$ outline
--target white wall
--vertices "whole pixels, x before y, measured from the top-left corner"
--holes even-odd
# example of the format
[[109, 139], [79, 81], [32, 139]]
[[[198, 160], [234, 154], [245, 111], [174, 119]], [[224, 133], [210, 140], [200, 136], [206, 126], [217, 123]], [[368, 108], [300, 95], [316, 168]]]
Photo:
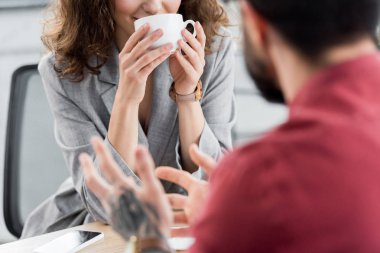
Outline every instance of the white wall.
[[15, 70], [23, 65], [36, 64], [40, 57], [41, 48], [40, 35], [42, 31], [41, 24], [43, 14], [40, 8], [27, 9], [14, 9], [0, 10], [0, 185], [1, 189], [0, 194], [0, 242], [8, 241], [14, 238], [7, 232], [3, 217], [3, 174], [4, 162], [6, 129], [10, 87], [12, 75]]

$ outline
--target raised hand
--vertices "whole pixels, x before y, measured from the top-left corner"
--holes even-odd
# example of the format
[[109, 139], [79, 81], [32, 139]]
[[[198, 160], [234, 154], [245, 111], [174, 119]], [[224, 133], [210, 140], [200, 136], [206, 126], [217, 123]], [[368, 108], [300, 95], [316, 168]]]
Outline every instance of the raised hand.
[[102, 178], [96, 170], [90, 157], [86, 154], [81, 154], [80, 159], [81, 165], [84, 173], [85, 181], [90, 190], [99, 198], [110, 217], [112, 227], [127, 240], [133, 235], [143, 238], [162, 238], [169, 237], [170, 231], [169, 229], [173, 221], [173, 215], [168, 200], [165, 196], [164, 190], [160, 182], [154, 175], [154, 163], [148, 151], [144, 147], [139, 147], [136, 152], [136, 171], [143, 182], [143, 186], [138, 186], [132, 179], [127, 177], [120, 169], [107, 150], [100, 138], [93, 138], [92, 144], [99, 160], [101, 172], [107, 180]]
[[[192, 225], [198, 217], [203, 206], [208, 193], [209, 183], [203, 180], [195, 179], [190, 173], [172, 168], [168, 167], [159, 167], [156, 171], [156, 175], [160, 178], [177, 184], [187, 190], [189, 196], [185, 196], [178, 194], [167, 194], [168, 198], [173, 209], [177, 209], [184, 210], [181, 212], [175, 212], [174, 217], [174, 223], [179, 224], [185, 224]], [[198, 149], [196, 145], [192, 145], [190, 149], [190, 155], [194, 163], [203, 168], [203, 169], [208, 175], [212, 174], [216, 167], [216, 162], [211, 158], [201, 153]]]

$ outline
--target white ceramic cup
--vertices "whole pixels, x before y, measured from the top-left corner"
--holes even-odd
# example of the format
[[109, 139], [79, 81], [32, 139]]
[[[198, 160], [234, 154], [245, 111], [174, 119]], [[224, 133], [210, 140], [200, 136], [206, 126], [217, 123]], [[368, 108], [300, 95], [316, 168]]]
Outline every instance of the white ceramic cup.
[[183, 21], [183, 16], [180, 14], [158, 14], [160, 15], [147, 16], [137, 20], [134, 22], [135, 30], [136, 31], [143, 25], [148, 23], [150, 26], [150, 31], [147, 36], [160, 28], [163, 32], [163, 36], [153, 44], [151, 48], [157, 48], [165, 44], [169, 43], [173, 43], [173, 48], [172, 53], [175, 52], [178, 47], [178, 41], [182, 39], [183, 41], [184, 39], [182, 36], [181, 31], [185, 28], [190, 24], [194, 27], [194, 31], [193, 36], [195, 37], [196, 35], [195, 22], [192, 20]]

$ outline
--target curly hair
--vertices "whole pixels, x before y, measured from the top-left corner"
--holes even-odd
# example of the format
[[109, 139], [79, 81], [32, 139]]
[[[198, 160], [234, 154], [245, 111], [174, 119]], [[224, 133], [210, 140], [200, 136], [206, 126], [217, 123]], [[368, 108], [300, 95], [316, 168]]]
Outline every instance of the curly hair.
[[[68, 78], [78, 82], [83, 80], [85, 72], [97, 75], [100, 73], [100, 69], [106, 62], [110, 56], [111, 50], [114, 40], [115, 22], [112, 15], [114, 7], [110, 0], [93, 0], [89, 5], [87, 0], [57, 0], [50, 6], [53, 16], [45, 22], [43, 34], [41, 39], [46, 48], [55, 55], [55, 70], [61, 78]], [[229, 19], [223, 7], [219, 4], [217, 0], [182, 0], [178, 13], [182, 14], [185, 20], [190, 19], [197, 20], [202, 24], [207, 38], [205, 51], [208, 55], [212, 52], [211, 47], [213, 37], [217, 35], [220, 28], [229, 24]], [[99, 64], [94, 66], [90, 64], [90, 58], [97, 57]]]

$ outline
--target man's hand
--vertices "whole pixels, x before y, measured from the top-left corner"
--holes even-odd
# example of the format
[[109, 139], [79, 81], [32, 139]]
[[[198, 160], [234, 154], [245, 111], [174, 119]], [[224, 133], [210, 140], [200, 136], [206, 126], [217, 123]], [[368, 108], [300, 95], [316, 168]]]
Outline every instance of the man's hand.
[[102, 174], [105, 176], [106, 180], [101, 177], [96, 170], [90, 157], [86, 154], [81, 154], [80, 159], [86, 183], [90, 190], [99, 198], [110, 217], [113, 228], [123, 236], [127, 240], [133, 235], [143, 238], [158, 238], [169, 237], [170, 233], [170, 227], [173, 221], [173, 215], [168, 201], [165, 195], [164, 190], [160, 182], [154, 175], [154, 162], [148, 151], [144, 147], [139, 147], [136, 152], [136, 171], [143, 182], [143, 186], [138, 186], [132, 179], [127, 177], [120, 169], [107, 150], [100, 138], [93, 138], [92, 143], [98, 159]]
[[[196, 219], [197, 219], [204, 204], [208, 191], [209, 184], [205, 181], [195, 179], [190, 173], [172, 168], [168, 167], [159, 167], [156, 171], [156, 175], [160, 178], [177, 184], [184, 188], [188, 192], [188, 196], [184, 196], [179, 194], [167, 194], [168, 198], [173, 209], [179, 209], [183, 211], [179, 212], [174, 212], [174, 222], [177, 224], [185, 224], [192, 225]], [[213, 172], [216, 166], [216, 162], [211, 158], [201, 153], [195, 144], [190, 147], [190, 155], [194, 163], [200, 167], [209, 175]]]

